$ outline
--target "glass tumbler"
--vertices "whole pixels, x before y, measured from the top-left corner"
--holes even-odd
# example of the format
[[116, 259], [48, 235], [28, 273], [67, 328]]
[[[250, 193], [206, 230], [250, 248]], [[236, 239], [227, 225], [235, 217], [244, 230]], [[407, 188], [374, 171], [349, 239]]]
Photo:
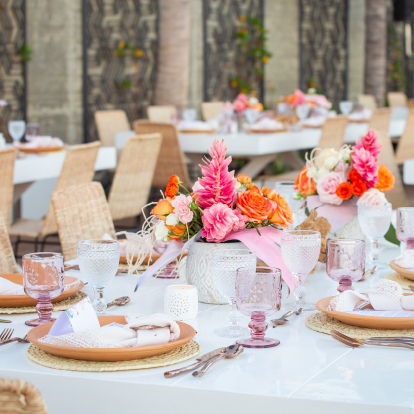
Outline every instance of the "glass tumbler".
[[97, 239], [95, 240], [85, 240], [78, 242], [78, 247], [77, 251], [78, 255], [79, 266], [81, 273], [94, 289], [94, 300], [93, 304], [96, 314], [100, 316], [105, 315], [107, 304], [104, 298], [104, 289], [116, 275], [118, 268], [120, 255], [119, 242], [115, 240], [103, 240]]
[[338, 291], [340, 293], [346, 290], [353, 290], [352, 283], [359, 280], [364, 276], [365, 268], [365, 243], [363, 240], [353, 239], [339, 239], [335, 240], [327, 240], [327, 260], [326, 271], [328, 276], [332, 279], [339, 282]]
[[248, 327], [249, 326], [251, 333], [251, 337], [235, 341], [244, 347], [251, 348], [267, 348], [276, 346], [280, 344], [279, 340], [272, 338], [265, 337], [265, 333], [268, 327], [265, 317], [271, 315], [280, 310], [281, 302], [281, 270], [276, 268], [258, 266], [257, 268], [245, 267], [237, 269], [236, 289], [237, 307], [240, 312], [251, 317]]
[[229, 301], [230, 309], [228, 316], [229, 325], [225, 327], [214, 330], [215, 334], [222, 337], [235, 338], [248, 335], [249, 331], [245, 328], [239, 326], [239, 317], [238, 312], [234, 308], [236, 301], [236, 281], [237, 269], [241, 267], [246, 267], [253, 271], [256, 267], [256, 256], [254, 252], [244, 249], [227, 249], [213, 252], [211, 258], [211, 269], [214, 282], [218, 289]]
[[406, 249], [410, 250], [414, 250], [414, 207], [404, 207], [396, 209], [396, 235], [399, 241], [406, 243]]
[[39, 300], [36, 308], [39, 318], [33, 320], [29, 320], [24, 323], [29, 326], [36, 326], [46, 323], [56, 321], [51, 316], [53, 310], [53, 306], [51, 300], [61, 295], [64, 289], [64, 264], [63, 255], [59, 253], [53, 253], [44, 252], [40, 253], [33, 253], [24, 255], [22, 259], [23, 277], [23, 285], [25, 293], [30, 297]]
[[392, 207], [391, 203], [387, 203], [383, 205], [368, 206], [370, 205], [358, 205], [358, 217], [359, 223], [363, 232], [368, 238], [370, 242], [369, 258], [368, 265], [371, 269], [377, 265], [379, 269], [383, 269], [387, 268], [385, 265], [380, 263], [379, 254], [379, 248], [378, 244], [380, 239], [386, 234], [389, 229], [391, 223]]
[[321, 246], [321, 235], [319, 231], [303, 230], [293, 230], [289, 231], [283, 231], [281, 239], [281, 245], [282, 257], [285, 264], [295, 277], [297, 283], [293, 294], [296, 300], [293, 304], [286, 304], [283, 308], [287, 311], [296, 311], [301, 308], [305, 310], [316, 310], [315, 304], [310, 304], [305, 301], [306, 292], [304, 285], [306, 276], [313, 270], [319, 258]]

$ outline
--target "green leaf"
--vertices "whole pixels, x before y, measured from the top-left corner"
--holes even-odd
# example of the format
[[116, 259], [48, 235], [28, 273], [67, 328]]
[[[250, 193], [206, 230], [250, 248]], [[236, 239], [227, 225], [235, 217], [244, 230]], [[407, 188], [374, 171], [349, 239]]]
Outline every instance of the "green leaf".
[[394, 244], [399, 246], [400, 245], [400, 241], [397, 239], [396, 235], [396, 231], [393, 225], [391, 224], [389, 229], [385, 236], [384, 236], [386, 240]]

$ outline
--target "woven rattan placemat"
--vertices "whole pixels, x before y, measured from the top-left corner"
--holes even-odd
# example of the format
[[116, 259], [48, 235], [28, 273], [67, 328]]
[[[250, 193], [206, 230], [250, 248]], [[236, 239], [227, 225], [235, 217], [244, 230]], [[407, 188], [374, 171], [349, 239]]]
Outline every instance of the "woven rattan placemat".
[[[64, 311], [68, 309], [89, 295], [79, 291], [73, 295], [64, 300], [53, 304], [54, 308], [54, 311]], [[2, 307], [4, 308], [0, 308], [0, 314], [16, 314], [33, 313], [37, 313], [36, 308], [34, 307], [15, 307], [17, 308], [10, 307], [6, 308]]]
[[414, 281], [406, 278], [396, 272], [393, 272], [384, 277], [386, 279], [390, 280], [395, 281], [400, 284], [400, 285], [403, 289], [411, 291], [408, 285], [414, 285]]
[[36, 363], [46, 367], [62, 370], [76, 371], [101, 372], [105, 372], [122, 371], [144, 369], [168, 366], [188, 360], [196, 356], [200, 353], [200, 345], [193, 340], [165, 354], [142, 359], [128, 361], [106, 362], [100, 362], [69, 359], [53, 355], [44, 351], [33, 345], [27, 348], [26, 353], [29, 359]]
[[330, 334], [330, 330], [334, 329], [344, 334], [356, 339], [366, 339], [370, 337], [383, 336], [391, 337], [398, 336], [414, 337], [414, 329], [389, 330], [385, 330], [366, 328], [358, 327], [346, 324], [336, 319], [330, 317], [324, 313], [318, 312], [307, 317], [305, 321], [306, 326], [312, 330], [326, 334]]

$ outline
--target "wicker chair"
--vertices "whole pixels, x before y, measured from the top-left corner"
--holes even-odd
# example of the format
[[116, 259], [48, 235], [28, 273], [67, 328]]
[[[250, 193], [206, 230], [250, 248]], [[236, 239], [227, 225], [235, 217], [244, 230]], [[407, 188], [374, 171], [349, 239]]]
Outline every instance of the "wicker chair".
[[[332, 148], [339, 150], [343, 145], [345, 130], [348, 123], [348, 118], [343, 115], [339, 115], [333, 118], [327, 118], [322, 128], [320, 141], [318, 147], [323, 149], [326, 148]], [[291, 171], [283, 174], [271, 176], [262, 176], [258, 178], [262, 183], [262, 184], [273, 188], [275, 181], [294, 181], [300, 172], [299, 169], [295, 171]]]
[[52, 202], [58, 228], [59, 236], [65, 260], [71, 260], [77, 257], [77, 245], [78, 241], [88, 239], [101, 239], [106, 232], [115, 239], [115, 231], [109, 207], [102, 185], [97, 182], [93, 182], [69, 187], [56, 191], [52, 195]]
[[205, 122], [221, 114], [224, 102], [203, 102], [201, 105], [202, 116]]
[[113, 220], [118, 220], [131, 217], [135, 217], [141, 214], [141, 208], [146, 205], [150, 192], [154, 174], [161, 146], [162, 138], [160, 133], [130, 137], [127, 142], [125, 147], [122, 152], [121, 157], [116, 170], [108, 201]]
[[182, 151], [177, 131], [175, 126], [171, 124], [152, 122], [144, 120], [136, 120], [133, 125], [134, 130], [137, 135], [160, 133], [162, 136], [162, 144], [157, 163], [156, 170], [157, 172], [154, 176], [152, 186], [155, 187], [164, 188], [168, 183], [170, 176], [174, 174], [178, 176], [187, 188], [191, 188], [192, 184], [190, 181], [183, 151]]
[[365, 109], [376, 110], [377, 108], [377, 104], [374, 96], [372, 95], [366, 95], [362, 94], [358, 96], [358, 103], [363, 105]]
[[20, 379], [12, 379], [0, 378], [0, 414], [47, 414], [47, 410], [45, 402], [40, 393], [32, 384]]
[[2, 214], [8, 229], [10, 226], [10, 221], [13, 202], [13, 195], [14, 185], [13, 180], [15, 160], [16, 156], [16, 152], [14, 148], [0, 150], [0, 213]]
[[408, 100], [407, 95], [403, 92], [388, 92], [387, 95], [388, 102], [390, 107], [400, 107], [407, 106], [408, 104]]
[[408, 206], [408, 203], [393, 148], [391, 140], [388, 133], [391, 114], [391, 108], [381, 108], [373, 112], [369, 127], [376, 130], [379, 138], [379, 141], [382, 145], [381, 151], [378, 160], [379, 165], [386, 164], [391, 171], [395, 178], [394, 190], [386, 193], [386, 196], [389, 202], [392, 203], [394, 209], [398, 207], [403, 207]]
[[164, 123], [168, 122], [177, 117], [177, 111], [175, 106], [169, 105], [160, 105], [158, 106], [148, 106], [147, 111], [147, 115], [149, 120], [153, 122], [159, 122]]
[[9, 274], [18, 272], [16, 261], [13, 252], [12, 246], [10, 241], [5, 223], [0, 212], [0, 274]]
[[[68, 149], [62, 169], [61, 173], [57, 182], [55, 190], [59, 190], [74, 185], [92, 181], [94, 176], [95, 164], [100, 145], [99, 141], [91, 143], [73, 146]], [[41, 243], [41, 250], [42, 252], [48, 236], [56, 234], [58, 229], [56, 223], [52, 206], [50, 205], [49, 209], [44, 219], [37, 220], [31, 219], [19, 219], [11, 225], [10, 235], [17, 237], [15, 244], [15, 254], [18, 255], [18, 245], [23, 237], [35, 242], [35, 250], [37, 251], [39, 240]]]
[[95, 112], [94, 117], [97, 128], [99, 138], [103, 146], [115, 146], [115, 135], [119, 132], [130, 131], [131, 129], [126, 113], [122, 110], [101, 110]]
[[403, 134], [399, 140], [396, 153], [396, 159], [398, 164], [403, 164], [405, 160], [414, 158], [414, 107], [410, 107], [405, 128]]

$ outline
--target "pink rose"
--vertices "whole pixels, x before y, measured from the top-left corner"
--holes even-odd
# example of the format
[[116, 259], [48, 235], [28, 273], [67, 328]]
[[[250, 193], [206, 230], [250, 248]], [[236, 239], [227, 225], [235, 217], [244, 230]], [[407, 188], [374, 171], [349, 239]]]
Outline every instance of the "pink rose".
[[238, 220], [234, 222], [233, 227], [233, 231], [236, 231], [244, 229], [246, 227], [246, 223], [249, 219], [247, 216], [243, 215], [241, 211], [238, 209], [233, 210], [233, 212], [237, 219]]
[[343, 177], [347, 177], [349, 172], [350, 168], [349, 164], [344, 160], [340, 160], [339, 162], [334, 169], [335, 172], [341, 173], [345, 176]]
[[192, 200], [191, 196], [186, 196], [182, 194], [181, 194], [172, 201], [171, 204], [174, 208], [173, 212], [178, 215], [179, 219], [181, 223], [186, 224], [192, 221], [193, 217], [193, 213], [189, 207], [192, 201]]
[[368, 190], [357, 200], [357, 205], [367, 205], [371, 206], [380, 205], [384, 205], [388, 202], [383, 192], [380, 191], [374, 188], [372, 188]]
[[203, 223], [202, 236], [209, 242], [219, 242], [223, 240], [225, 236], [231, 232], [235, 224], [239, 222], [239, 218], [235, 214], [233, 210], [223, 203], [217, 203], [208, 208], [203, 211], [202, 221]]
[[335, 172], [331, 172], [319, 178], [317, 185], [317, 192], [319, 196], [321, 202], [330, 204], [339, 205], [341, 204], [343, 200], [337, 196], [336, 191], [337, 188], [342, 182], [347, 181], [342, 173]]

